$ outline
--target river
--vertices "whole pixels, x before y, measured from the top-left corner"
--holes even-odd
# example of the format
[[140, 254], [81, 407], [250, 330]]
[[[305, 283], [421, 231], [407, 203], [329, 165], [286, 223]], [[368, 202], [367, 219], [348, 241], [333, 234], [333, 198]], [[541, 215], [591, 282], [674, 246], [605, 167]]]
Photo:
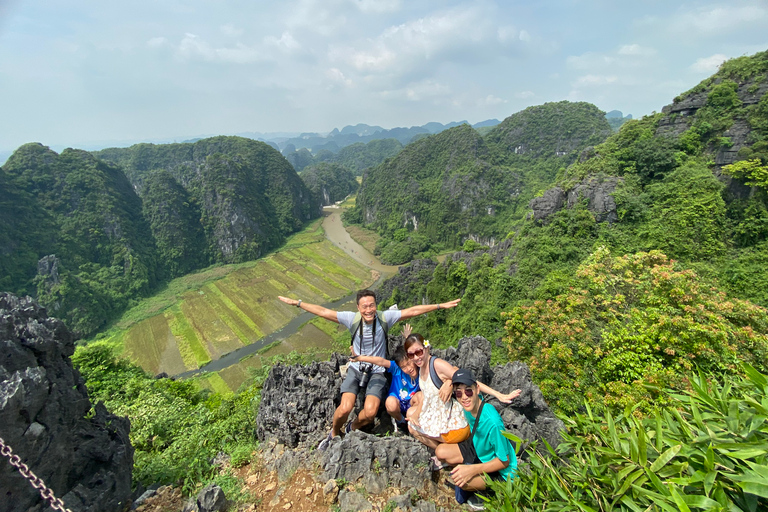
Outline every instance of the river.
[[[352, 258], [377, 273], [376, 280], [369, 288], [375, 289], [385, 279], [396, 273], [399, 267], [382, 264], [377, 258], [354, 240], [345, 229], [341, 220], [340, 209], [335, 207], [325, 207], [324, 212], [324, 218], [322, 226], [328, 239]], [[173, 376], [177, 378], [187, 378], [202, 375], [209, 372], [217, 372], [238, 364], [242, 359], [255, 353], [277, 341], [285, 340], [297, 332], [301, 326], [313, 318], [312, 313], [304, 312], [292, 320], [282, 328], [262, 338], [255, 342], [228, 353], [199, 369], [189, 371]], [[335, 309], [354, 301], [355, 292], [333, 302], [322, 305], [328, 308]]]

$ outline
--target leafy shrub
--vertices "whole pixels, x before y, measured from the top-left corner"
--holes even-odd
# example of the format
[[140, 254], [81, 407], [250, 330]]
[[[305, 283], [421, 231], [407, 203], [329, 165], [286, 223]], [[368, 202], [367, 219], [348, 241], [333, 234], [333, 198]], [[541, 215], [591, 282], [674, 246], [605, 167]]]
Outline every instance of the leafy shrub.
[[203, 482], [213, 477], [219, 470], [210, 463], [219, 452], [240, 454], [245, 451], [252, 452], [255, 441], [255, 415], [253, 408], [259, 387], [253, 385], [233, 396], [225, 397], [219, 394], [201, 391], [194, 382], [152, 378], [132, 363], [116, 358], [107, 346], [97, 343], [78, 348], [72, 360], [83, 376], [93, 400], [103, 400], [107, 408], [115, 414], [128, 417], [131, 422], [130, 440], [135, 449], [133, 479], [144, 484], [181, 484], [184, 493], [191, 493]]
[[751, 367], [745, 365], [746, 378], [725, 378], [722, 384], [701, 373], [690, 378], [691, 391], [684, 394], [669, 393], [670, 407], [648, 418], [639, 419], [630, 407], [621, 414], [598, 416], [587, 406], [585, 413], [564, 419], [570, 431], [562, 436], [564, 441], [556, 450], [547, 446], [549, 454], [544, 456], [530, 449], [530, 465], [521, 471], [516, 479], [507, 483], [490, 482], [496, 494], [486, 509], [494, 511], [586, 511], [609, 510], [623, 511], [662, 510], [666, 511], [715, 510], [741, 510], [754, 512], [768, 508], [768, 401], [768, 379]]
[[585, 396], [590, 403], [622, 408], [631, 404], [640, 404], [647, 409], [664, 402], [664, 398], [647, 387], [684, 387], [683, 374], [697, 365], [707, 371], [735, 372], [742, 360], [762, 368], [768, 367], [768, 319], [765, 309], [745, 301], [730, 299], [717, 289], [705, 286], [693, 271], [677, 269], [672, 261], [659, 251], [614, 257], [602, 246], [578, 267], [576, 286], [552, 300], [539, 300], [528, 306], [519, 306], [505, 313], [509, 359], [526, 361], [546, 398], [559, 410], [572, 412], [579, 409]]

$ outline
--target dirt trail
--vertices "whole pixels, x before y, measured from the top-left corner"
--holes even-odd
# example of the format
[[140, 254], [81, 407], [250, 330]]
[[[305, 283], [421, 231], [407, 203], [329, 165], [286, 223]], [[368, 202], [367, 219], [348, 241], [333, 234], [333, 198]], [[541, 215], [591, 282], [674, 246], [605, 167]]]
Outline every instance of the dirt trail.
[[399, 267], [397, 266], [384, 265], [373, 255], [351, 237], [344, 227], [342, 222], [339, 208], [327, 207], [324, 210], [325, 218], [322, 225], [328, 239], [335, 245], [343, 250], [351, 257], [360, 263], [383, 274], [390, 275], [396, 273]]

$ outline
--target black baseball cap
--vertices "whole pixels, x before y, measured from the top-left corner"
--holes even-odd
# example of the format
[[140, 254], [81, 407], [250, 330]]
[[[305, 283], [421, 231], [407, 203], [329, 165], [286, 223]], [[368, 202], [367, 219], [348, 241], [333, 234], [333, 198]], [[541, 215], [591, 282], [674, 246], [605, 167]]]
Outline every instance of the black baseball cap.
[[452, 378], [452, 384], [463, 384], [467, 386], [474, 386], [477, 382], [471, 370], [466, 368], [461, 368], [455, 372]]

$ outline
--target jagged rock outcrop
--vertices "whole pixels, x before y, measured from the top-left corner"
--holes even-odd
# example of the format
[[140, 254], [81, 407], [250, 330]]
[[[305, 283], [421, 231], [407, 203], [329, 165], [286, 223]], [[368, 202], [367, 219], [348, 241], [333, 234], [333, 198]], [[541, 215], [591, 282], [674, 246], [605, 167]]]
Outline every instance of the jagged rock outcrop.
[[[0, 422], [0, 434], [13, 451], [74, 512], [113, 512], [123, 510], [130, 504], [133, 449], [129, 440], [130, 425], [127, 419], [109, 414], [101, 402], [92, 406], [82, 378], [72, 366], [70, 358], [74, 351], [74, 336], [60, 320], [48, 317], [46, 311], [29, 298], [22, 298], [0, 292]], [[41, 511], [49, 509], [37, 491], [9, 464], [4, 461], [0, 464], [0, 491], [2, 510], [9, 512]]]
[[195, 499], [192, 499], [183, 507], [182, 512], [219, 512], [226, 509], [227, 505], [227, 499], [223, 491], [220, 486], [213, 484], [209, 484], [201, 491]]
[[563, 208], [565, 203], [566, 193], [561, 187], [554, 187], [545, 191], [542, 196], [533, 198], [528, 205], [533, 211], [533, 219], [536, 221], [543, 221], [550, 216]]
[[409, 264], [401, 266], [396, 274], [384, 281], [377, 291], [377, 295], [380, 301], [384, 298], [388, 299], [396, 289], [405, 296], [411, 296], [414, 288], [419, 286], [424, 282], [428, 282], [431, 278], [437, 263], [431, 259], [418, 259], [410, 262]]
[[425, 446], [411, 437], [379, 437], [359, 431], [353, 431], [342, 439], [335, 439], [325, 453], [322, 462], [324, 470], [320, 480], [341, 479], [350, 482], [362, 482], [367, 491], [374, 494], [382, 493], [388, 487], [407, 488], [429, 480], [430, 474], [428, 465], [429, 453]]
[[565, 207], [572, 208], [583, 199], [587, 199], [588, 209], [595, 214], [596, 220], [600, 222], [606, 221], [610, 223], [616, 222], [618, 218], [616, 203], [612, 195], [622, 179], [615, 177], [607, 177], [603, 178], [589, 177], [576, 184], [570, 190], [566, 191], [559, 187], [555, 187], [544, 192], [543, 196], [532, 199], [529, 204], [533, 212], [533, 220], [541, 222], [545, 222], [548, 217]]
[[326, 434], [332, 419], [333, 413], [340, 402], [339, 390], [341, 383], [338, 363], [330, 362], [315, 362], [305, 366], [293, 366], [278, 364], [272, 368], [262, 388], [261, 401], [257, 417], [257, 436], [261, 442], [274, 437], [287, 446], [294, 447], [304, 441], [319, 441]]

